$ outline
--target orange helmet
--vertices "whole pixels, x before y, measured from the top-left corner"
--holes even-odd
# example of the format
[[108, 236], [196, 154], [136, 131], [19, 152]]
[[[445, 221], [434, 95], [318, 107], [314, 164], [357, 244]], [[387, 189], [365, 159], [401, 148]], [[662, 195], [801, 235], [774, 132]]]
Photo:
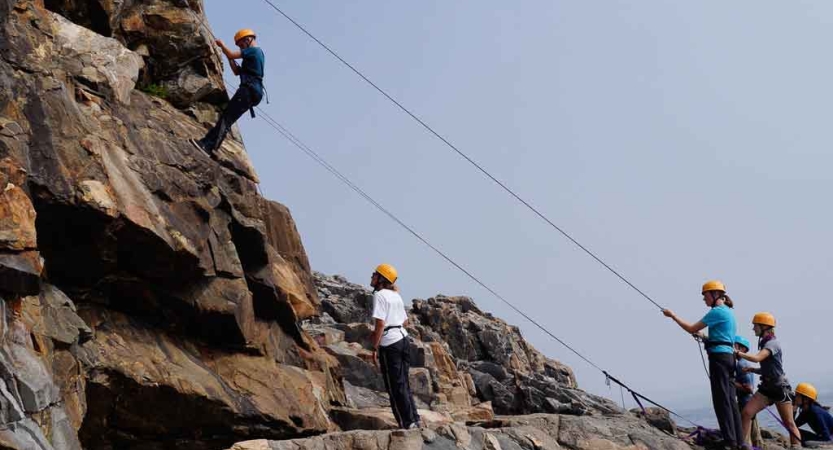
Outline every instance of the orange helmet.
[[392, 265], [388, 264], [381, 264], [376, 268], [376, 272], [391, 283], [395, 283], [398, 278], [398, 274], [396, 269]]
[[817, 389], [810, 383], [803, 382], [798, 384], [794, 393], [803, 395], [815, 401], [818, 399]]
[[753, 316], [752, 324], [765, 325], [775, 327], [776, 325], [776, 320], [774, 316], [770, 313], [766, 312], [759, 312]]
[[256, 36], [253, 30], [249, 29], [240, 29], [234, 36], [234, 41], [236, 45], [240, 40], [241, 40], [247, 37], [251, 37], [255, 38]]
[[715, 280], [710, 280], [703, 284], [701, 291], [702, 295], [710, 291], [719, 291], [726, 292], [725, 285], [721, 281]]

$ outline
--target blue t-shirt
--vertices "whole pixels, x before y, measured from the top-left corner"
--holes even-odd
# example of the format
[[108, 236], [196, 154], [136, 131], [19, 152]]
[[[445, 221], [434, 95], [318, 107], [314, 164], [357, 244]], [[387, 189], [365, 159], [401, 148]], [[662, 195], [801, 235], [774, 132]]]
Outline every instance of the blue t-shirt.
[[[725, 305], [721, 305], [711, 309], [703, 318], [702, 321], [708, 328], [708, 341], [717, 341], [733, 343], [736, 335], [736, 321], [731, 309]], [[706, 349], [710, 353], [734, 353], [733, 345], [717, 345]]]
[[257, 47], [250, 47], [241, 50], [242, 60], [240, 78], [241, 76], [241, 84], [250, 86], [257, 92], [259, 96], [263, 97], [263, 88], [262, 79], [264, 75], [265, 56], [261, 48]]
[[[754, 373], [744, 373], [742, 370], [743, 367], [752, 367], [751, 363], [742, 359], [738, 359], [736, 366], [735, 382], [745, 385], [750, 385], [754, 390]], [[743, 392], [738, 389], [737, 394], [738, 402], [742, 409], [752, 397], [752, 393]]]

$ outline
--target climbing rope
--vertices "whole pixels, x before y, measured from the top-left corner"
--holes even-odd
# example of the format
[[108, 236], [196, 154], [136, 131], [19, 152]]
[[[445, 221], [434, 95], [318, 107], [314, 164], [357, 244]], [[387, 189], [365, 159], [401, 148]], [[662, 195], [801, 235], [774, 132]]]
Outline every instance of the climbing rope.
[[[323, 157], [313, 150], [265, 111], [258, 106], [258, 116], [291, 143], [320, 165], [368, 202], [403, 228], [441, 257], [532, 324], [565, 347], [589, 365], [603, 374], [609, 382], [613, 382], [629, 392], [640, 405], [639, 398], [685, 421], [697, 426], [695, 422], [656, 402], [627, 386], [562, 339], [557, 336], [545, 327], [501, 295], [460, 264], [453, 259], [386, 208], [328, 162]], [[225, 80], [228, 85], [235, 86], [231, 81]]]
[[703, 366], [703, 368], [708, 379], [710, 379], [710, 375], [709, 371], [707, 367], [706, 360], [704, 356], [704, 351], [700, 344], [700, 340], [697, 338], [695, 338], [695, 342], [698, 348], [698, 352]]
[[573, 237], [562, 228], [557, 225], [544, 214], [512, 189], [505, 183], [493, 175], [471, 157], [453, 144], [445, 137], [436, 131], [409, 109], [365, 75], [357, 68], [342, 57], [330, 47], [319, 39], [270, 0], [262, 0], [310, 38], [369, 85], [386, 98], [420, 125], [488, 178], [550, 226], [613, 274], [619, 279], [659, 309], [665, 309], [653, 299], [588, 248]]

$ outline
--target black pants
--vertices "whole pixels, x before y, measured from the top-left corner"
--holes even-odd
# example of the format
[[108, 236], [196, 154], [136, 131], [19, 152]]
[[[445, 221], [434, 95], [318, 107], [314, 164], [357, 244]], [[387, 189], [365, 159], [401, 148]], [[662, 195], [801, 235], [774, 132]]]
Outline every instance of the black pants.
[[730, 353], [710, 353], [709, 358], [710, 381], [713, 406], [722, 436], [727, 445], [734, 447], [744, 443], [741, 419], [736, 398], [736, 389], [733, 382], [735, 369], [735, 356]]
[[394, 415], [400, 427], [405, 429], [414, 423], [419, 422], [419, 418], [409, 383], [410, 355], [410, 342], [407, 337], [393, 344], [379, 349], [379, 357], [382, 373]]
[[247, 86], [240, 86], [231, 99], [215, 125], [200, 141], [204, 149], [212, 153], [218, 149], [222, 143], [231, 127], [246, 111], [260, 103], [262, 97]]
[[803, 443], [809, 441], [830, 442], [823, 439], [817, 434], [811, 431], [803, 429], [799, 429], [800, 434], [801, 436], [801, 440]]

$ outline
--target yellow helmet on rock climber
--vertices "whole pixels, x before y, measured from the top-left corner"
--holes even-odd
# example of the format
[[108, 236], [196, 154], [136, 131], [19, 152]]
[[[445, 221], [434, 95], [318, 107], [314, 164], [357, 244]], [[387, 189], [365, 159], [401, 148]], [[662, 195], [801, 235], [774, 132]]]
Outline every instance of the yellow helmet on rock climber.
[[388, 264], [381, 264], [376, 268], [376, 272], [391, 283], [395, 283], [398, 278], [398, 274], [396, 269], [392, 265]]
[[240, 29], [234, 36], [234, 41], [236, 45], [240, 40], [241, 40], [247, 37], [251, 37], [255, 38], [256, 36], [254, 31], [250, 29]]
[[800, 394], [811, 399], [811, 400], [816, 401], [818, 396], [816, 388], [809, 383], [803, 382], [798, 384], [795, 390], [795, 394]]
[[721, 281], [717, 280], [710, 280], [703, 284], [701, 291], [701, 293], [705, 295], [706, 292], [713, 291], [719, 291], [726, 292], [725, 285]]
[[770, 313], [766, 312], [759, 312], [753, 316], [752, 323], [758, 325], [764, 325], [774, 327], [776, 326], [776, 320], [774, 316]]

